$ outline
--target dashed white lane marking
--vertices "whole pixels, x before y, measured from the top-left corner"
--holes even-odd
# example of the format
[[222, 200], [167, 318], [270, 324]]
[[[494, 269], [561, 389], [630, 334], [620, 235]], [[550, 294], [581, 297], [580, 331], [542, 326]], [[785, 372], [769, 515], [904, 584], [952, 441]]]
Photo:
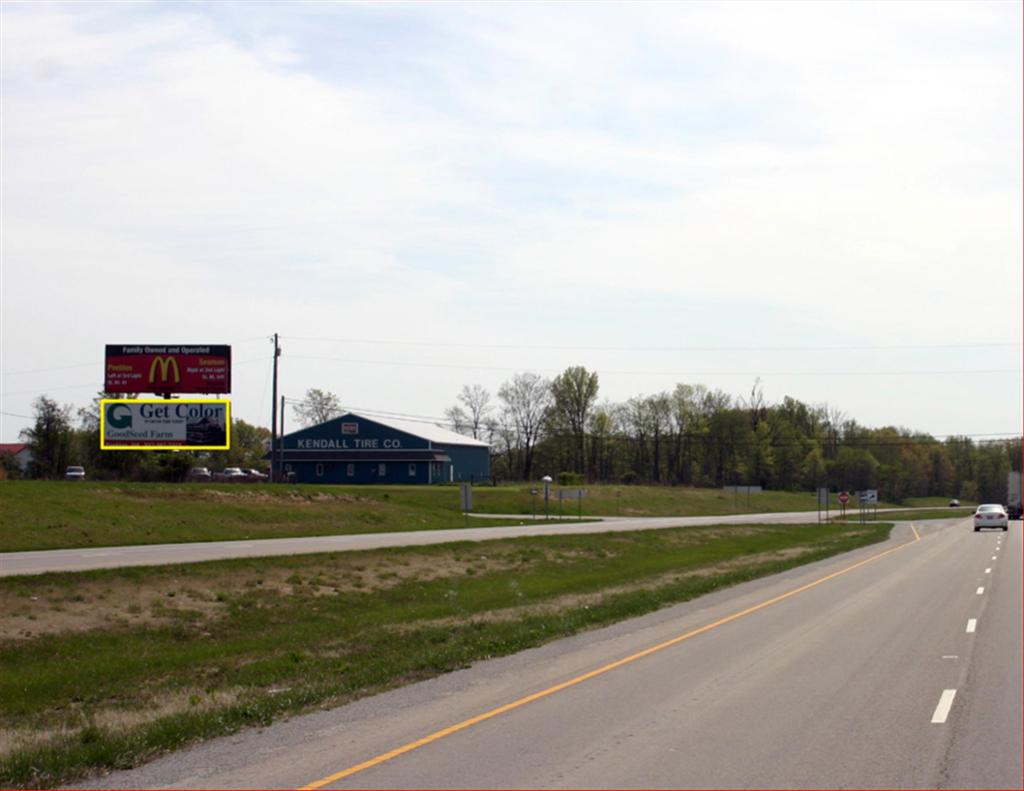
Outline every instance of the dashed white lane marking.
[[977, 624], [977, 619], [972, 619], [968, 620], [966, 628], [966, 633], [975, 633]]
[[990, 568], [986, 568], [985, 570], [985, 574], [990, 574], [992, 569]]
[[931, 719], [931, 723], [940, 724], [945, 723], [950, 711], [956, 693], [956, 689], [946, 689], [942, 694]]
[[984, 587], [978, 587], [976, 592], [978, 596], [979, 595], [982, 595], [984, 592]]

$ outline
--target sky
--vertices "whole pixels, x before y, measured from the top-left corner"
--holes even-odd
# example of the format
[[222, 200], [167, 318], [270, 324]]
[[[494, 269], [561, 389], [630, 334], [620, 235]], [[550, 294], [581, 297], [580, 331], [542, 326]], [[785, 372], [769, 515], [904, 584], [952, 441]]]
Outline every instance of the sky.
[[481, 384], [495, 396], [502, 383], [527, 370], [551, 377], [576, 364], [599, 373], [600, 399], [616, 402], [696, 383], [742, 398], [757, 384], [770, 405], [789, 397], [839, 410], [863, 425], [987, 439], [1022, 432], [1022, 166], [1022, 4], [1018, 2], [489, 3], [3, 2], [0, 6], [0, 442], [17, 442], [40, 394], [82, 408], [102, 389], [105, 344], [231, 344], [233, 415], [270, 426], [272, 334], [281, 335], [280, 393], [298, 401], [310, 387], [335, 393], [345, 407], [429, 418], [442, 416], [464, 385]]

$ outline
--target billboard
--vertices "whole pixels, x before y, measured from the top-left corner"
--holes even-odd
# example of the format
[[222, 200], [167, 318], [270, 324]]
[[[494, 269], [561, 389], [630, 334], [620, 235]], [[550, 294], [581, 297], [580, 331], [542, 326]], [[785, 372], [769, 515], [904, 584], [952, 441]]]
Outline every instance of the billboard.
[[106, 345], [104, 391], [111, 393], [150, 393], [163, 394], [186, 393], [207, 393], [226, 394], [231, 392], [231, 347], [227, 345], [170, 345], [162, 346], [140, 345]]
[[168, 400], [164, 399], [102, 399], [100, 403], [100, 441], [102, 450], [180, 450], [227, 450], [230, 446], [230, 401], [220, 399]]

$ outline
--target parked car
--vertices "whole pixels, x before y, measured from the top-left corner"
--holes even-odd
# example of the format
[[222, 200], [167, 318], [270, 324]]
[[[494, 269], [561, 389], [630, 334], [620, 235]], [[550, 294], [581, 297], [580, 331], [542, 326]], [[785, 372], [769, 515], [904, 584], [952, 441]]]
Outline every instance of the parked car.
[[247, 480], [247, 475], [241, 468], [235, 467], [229, 467], [220, 472], [214, 474], [214, 480], [226, 482], [241, 482]]
[[952, 499], [951, 499], [949, 503], [949, 507], [958, 507], [960, 506], [960, 502], [958, 499], [954, 498]]
[[85, 469], [81, 466], [68, 466], [65, 473], [64, 478], [65, 480], [80, 481], [84, 481], [86, 478]]
[[211, 480], [212, 476], [208, 468], [204, 467], [193, 467], [188, 474], [188, 479], [192, 481], [202, 482]]
[[1008, 516], [1002, 505], [998, 504], [983, 504], [979, 505], [974, 515], [974, 531], [979, 531], [983, 528], [998, 528], [1004, 531], [1008, 531]]
[[269, 476], [254, 468], [242, 468], [243, 473], [245, 473], [247, 478], [250, 482], [262, 482], [268, 480]]

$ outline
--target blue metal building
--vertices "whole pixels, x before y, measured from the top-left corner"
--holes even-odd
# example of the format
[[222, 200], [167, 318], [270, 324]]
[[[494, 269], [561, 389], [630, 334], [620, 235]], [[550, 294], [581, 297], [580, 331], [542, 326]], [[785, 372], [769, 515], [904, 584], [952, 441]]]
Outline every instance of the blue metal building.
[[352, 413], [286, 435], [282, 438], [284, 473], [293, 473], [298, 483], [364, 484], [375, 483], [400, 484], [425, 484], [462, 481], [483, 482], [490, 478], [490, 449], [487, 443], [430, 424], [384, 418], [368, 418]]

